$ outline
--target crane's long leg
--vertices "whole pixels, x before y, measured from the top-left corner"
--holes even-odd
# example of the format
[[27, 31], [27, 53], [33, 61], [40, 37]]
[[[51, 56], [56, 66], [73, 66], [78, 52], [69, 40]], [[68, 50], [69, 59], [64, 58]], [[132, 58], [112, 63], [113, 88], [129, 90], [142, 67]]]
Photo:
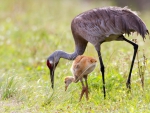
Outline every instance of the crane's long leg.
[[105, 69], [101, 55], [101, 52], [97, 50], [98, 55], [100, 63], [102, 76], [103, 86], [104, 99], [106, 97], [105, 86], [105, 82], [104, 73]]
[[134, 49], [134, 52], [131, 65], [129, 74], [126, 85], [127, 87], [127, 88], [131, 89], [131, 75], [134, 63], [134, 62], [138, 48], [138, 45], [129, 40], [127, 40], [124, 36], [123, 40], [133, 45]]

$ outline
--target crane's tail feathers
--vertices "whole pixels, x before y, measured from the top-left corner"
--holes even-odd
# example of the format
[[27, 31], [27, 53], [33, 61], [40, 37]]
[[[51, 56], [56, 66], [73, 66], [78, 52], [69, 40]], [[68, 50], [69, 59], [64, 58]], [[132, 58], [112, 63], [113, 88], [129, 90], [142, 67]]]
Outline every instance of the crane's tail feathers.
[[147, 29], [145, 24], [144, 23], [140, 18], [140, 17], [134, 14], [132, 14], [134, 13], [128, 10], [124, 10], [126, 11], [126, 15], [124, 15], [121, 17], [122, 25], [122, 29], [126, 35], [127, 34], [130, 35], [132, 31], [133, 32], [136, 32], [140, 34], [143, 38], [143, 40], [146, 38], [145, 35], [149, 35], [149, 33], [148, 29]]
[[150, 39], [149, 31], [148, 30], [146, 31]]

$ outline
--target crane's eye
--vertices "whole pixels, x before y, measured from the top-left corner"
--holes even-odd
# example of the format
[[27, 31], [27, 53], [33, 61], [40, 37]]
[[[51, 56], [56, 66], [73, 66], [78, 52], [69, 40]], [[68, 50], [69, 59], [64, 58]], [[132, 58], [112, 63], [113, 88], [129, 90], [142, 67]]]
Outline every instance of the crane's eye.
[[65, 81], [64, 83], [66, 84], [68, 82]]

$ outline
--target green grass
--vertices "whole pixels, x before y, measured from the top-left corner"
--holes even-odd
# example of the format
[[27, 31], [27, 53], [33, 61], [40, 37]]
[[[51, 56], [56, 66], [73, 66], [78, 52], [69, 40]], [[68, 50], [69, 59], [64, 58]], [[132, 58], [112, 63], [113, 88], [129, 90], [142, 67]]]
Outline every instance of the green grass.
[[[124, 42], [116, 42], [104, 43], [102, 46], [102, 54], [106, 70], [105, 76], [106, 84], [106, 92], [107, 96], [105, 101], [103, 97], [102, 82], [101, 74], [99, 70], [99, 63], [96, 68], [88, 77], [89, 89], [89, 101], [86, 101], [85, 96], [80, 103], [79, 100], [79, 96], [81, 89], [81, 83], [71, 84], [66, 92], [64, 91], [65, 87], [64, 80], [65, 76], [71, 75], [70, 69], [72, 61], [61, 59], [55, 73], [55, 90], [51, 89], [49, 71], [46, 65], [46, 58], [53, 52], [58, 49], [68, 52], [74, 52], [74, 43], [71, 32], [70, 27], [71, 20], [77, 15], [82, 12], [95, 7], [99, 7], [111, 5], [113, 3], [107, 2], [92, 2], [88, 3], [84, 1], [55, 0], [38, 0], [40, 1], [32, 0], [12, 0], [14, 1], [6, 0], [0, 4], [0, 57], [1, 61], [0, 66], [0, 113], [7, 112], [24, 113], [29, 112], [34, 113], [48, 113], [46, 112], [55, 113], [73, 113], [71, 112], [84, 113], [114, 112], [137, 113], [146, 113], [150, 111], [150, 94], [149, 96], [150, 88], [150, 79], [149, 75], [150, 71], [150, 58], [149, 56], [150, 52], [149, 47], [150, 41], [147, 36], [146, 42], [143, 42], [141, 37], [135, 34], [128, 38], [138, 38], [139, 50], [140, 50], [138, 54], [140, 65], [143, 66], [143, 48], [147, 61], [146, 69], [144, 72], [145, 85], [143, 90], [141, 85], [137, 59], [133, 68], [132, 81], [132, 90], [129, 94], [126, 86], [126, 82], [128, 75], [133, 51], [133, 47], [129, 45], [129, 46]], [[91, 44], [88, 44], [85, 54], [97, 58], [96, 52]], [[144, 12], [139, 15], [144, 21], [150, 30], [149, 14], [148, 12]]]

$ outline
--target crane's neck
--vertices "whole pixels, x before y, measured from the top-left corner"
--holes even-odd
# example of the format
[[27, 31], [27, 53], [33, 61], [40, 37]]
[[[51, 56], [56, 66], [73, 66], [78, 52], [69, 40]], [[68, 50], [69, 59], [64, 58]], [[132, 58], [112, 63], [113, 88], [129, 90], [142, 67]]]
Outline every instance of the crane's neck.
[[51, 54], [48, 58], [49, 61], [55, 64], [59, 64], [58, 63], [61, 57], [62, 58], [70, 60], [74, 60], [78, 55], [82, 55], [84, 53], [86, 45], [83, 47], [76, 47], [75, 51], [74, 52], [70, 54], [60, 50], [58, 50]]
[[64, 58], [70, 60], [74, 60], [78, 55], [76, 51], [75, 52], [70, 54], [65, 52], [61, 51], [61, 58]]
[[56, 61], [59, 61], [60, 58], [62, 58], [70, 60], [74, 60], [78, 55], [76, 51], [74, 53], [70, 54], [60, 50], [58, 50], [54, 52], [53, 55], [54, 55], [54, 59], [56, 59]]

